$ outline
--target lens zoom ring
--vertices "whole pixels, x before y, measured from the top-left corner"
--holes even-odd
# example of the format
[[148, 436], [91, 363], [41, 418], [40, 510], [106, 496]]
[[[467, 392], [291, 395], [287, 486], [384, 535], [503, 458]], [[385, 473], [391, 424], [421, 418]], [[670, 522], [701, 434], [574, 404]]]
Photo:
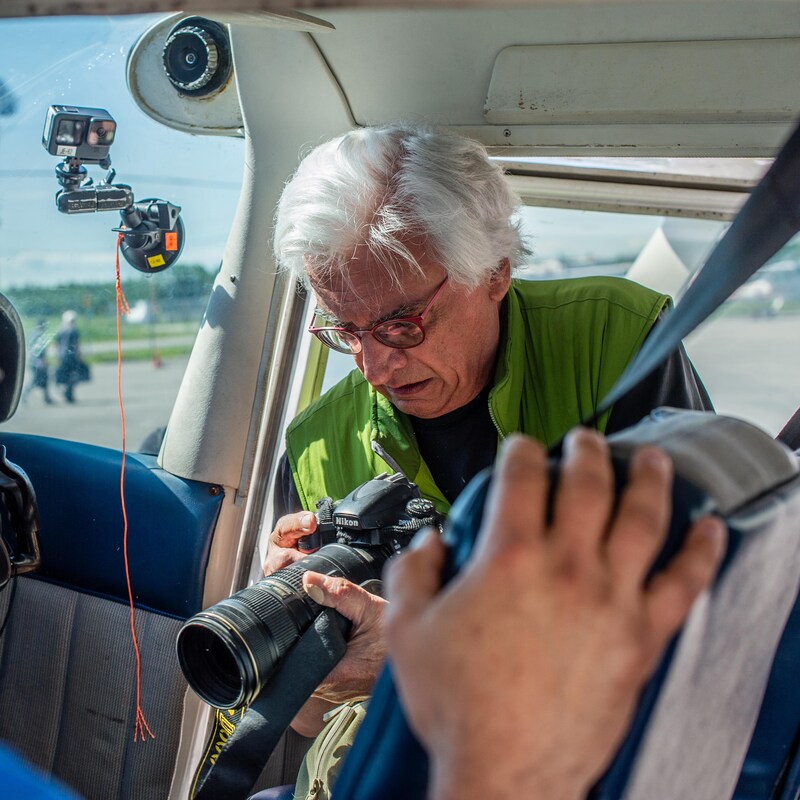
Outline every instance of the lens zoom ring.
[[307, 598], [304, 590], [302, 586], [302, 578], [304, 573], [308, 570], [304, 567], [298, 567], [294, 565], [290, 565], [280, 570], [280, 582], [290, 587], [303, 598]]
[[286, 613], [285, 605], [280, 598], [275, 596], [272, 587], [255, 584], [246, 595], [238, 597], [239, 602], [246, 607], [268, 628], [277, 651], [283, 655], [299, 636], [299, 632], [290, 615]]

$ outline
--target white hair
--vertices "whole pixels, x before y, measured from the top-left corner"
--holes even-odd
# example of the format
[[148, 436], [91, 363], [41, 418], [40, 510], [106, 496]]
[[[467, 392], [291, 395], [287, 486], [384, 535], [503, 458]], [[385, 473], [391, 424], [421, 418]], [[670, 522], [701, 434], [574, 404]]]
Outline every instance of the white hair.
[[410, 243], [422, 243], [426, 256], [444, 266], [452, 282], [474, 288], [507, 258], [514, 269], [525, 250], [516, 213], [520, 202], [507, 183], [499, 166], [488, 159], [485, 149], [473, 140], [419, 123], [398, 123], [354, 130], [315, 148], [305, 157], [283, 191], [276, 213], [274, 251], [280, 270], [290, 274], [307, 287], [309, 271], [318, 276], [337, 272], [345, 273], [357, 247], [366, 247], [375, 264], [384, 268], [394, 278], [403, 267], [421, 268], [409, 250]]

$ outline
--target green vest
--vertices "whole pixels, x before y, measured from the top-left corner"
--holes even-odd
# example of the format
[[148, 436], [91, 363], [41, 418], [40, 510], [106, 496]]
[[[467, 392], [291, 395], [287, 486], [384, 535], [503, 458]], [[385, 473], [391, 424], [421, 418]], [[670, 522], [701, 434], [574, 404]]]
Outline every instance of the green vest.
[[[514, 281], [501, 309], [501, 337], [494, 383], [489, 395], [489, 409], [500, 439], [513, 432], [523, 432], [546, 444], [552, 444], [578, 423], [591, 415], [642, 344], [669, 297], [620, 278], [589, 278], [548, 281]], [[383, 448], [441, 512], [446, 513], [450, 506], [435, 484], [419, 453], [409, 418], [395, 408], [354, 370], [295, 418], [286, 433], [287, 454], [303, 509], [314, 510], [317, 500], [326, 495], [339, 500], [362, 483], [383, 472], [392, 471], [373, 448]], [[599, 421], [599, 430], [604, 430], [609, 416], [607, 411]]]

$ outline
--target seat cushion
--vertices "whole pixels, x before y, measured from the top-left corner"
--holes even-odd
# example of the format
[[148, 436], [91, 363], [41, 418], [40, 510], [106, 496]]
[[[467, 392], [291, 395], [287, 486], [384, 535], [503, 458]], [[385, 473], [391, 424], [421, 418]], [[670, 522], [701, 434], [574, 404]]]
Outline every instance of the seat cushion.
[[177, 750], [186, 685], [175, 655], [174, 641], [181, 622], [168, 616], [140, 610], [135, 613], [142, 661], [142, 709], [155, 738], [134, 742], [136, 703], [136, 665], [129, 620], [129, 608], [121, 603], [80, 592], [30, 577], [20, 577], [0, 595], [0, 620], [14, 597], [7, 628], [0, 642], [0, 736], [30, 762], [65, 783], [88, 800], [164, 800], [168, 796]]

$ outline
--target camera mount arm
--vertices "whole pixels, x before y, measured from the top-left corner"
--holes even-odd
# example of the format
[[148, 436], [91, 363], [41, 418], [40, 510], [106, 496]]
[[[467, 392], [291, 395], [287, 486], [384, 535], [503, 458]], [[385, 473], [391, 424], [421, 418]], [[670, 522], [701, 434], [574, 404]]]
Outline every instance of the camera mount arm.
[[150, 198], [129, 205], [120, 211], [121, 221], [120, 227], [112, 229], [123, 235], [121, 250], [126, 261], [138, 270], [147, 273], [160, 272], [170, 267], [179, 256], [184, 244], [184, 227], [180, 215], [181, 208], [165, 200]]
[[[129, 185], [113, 183], [115, 172], [111, 167], [110, 148], [116, 134], [116, 123], [108, 112], [102, 109], [67, 106], [49, 106], [42, 143], [51, 154], [64, 157], [54, 169], [61, 188], [56, 195], [56, 207], [61, 213], [72, 214], [119, 210], [121, 219], [120, 226], [112, 229], [122, 234], [121, 251], [126, 261], [139, 271], [150, 273], [164, 271], [176, 261], [183, 248], [185, 231], [180, 215], [181, 208], [165, 200], [152, 198], [137, 202]], [[96, 185], [88, 175], [85, 163], [97, 164], [108, 170], [104, 179]]]

